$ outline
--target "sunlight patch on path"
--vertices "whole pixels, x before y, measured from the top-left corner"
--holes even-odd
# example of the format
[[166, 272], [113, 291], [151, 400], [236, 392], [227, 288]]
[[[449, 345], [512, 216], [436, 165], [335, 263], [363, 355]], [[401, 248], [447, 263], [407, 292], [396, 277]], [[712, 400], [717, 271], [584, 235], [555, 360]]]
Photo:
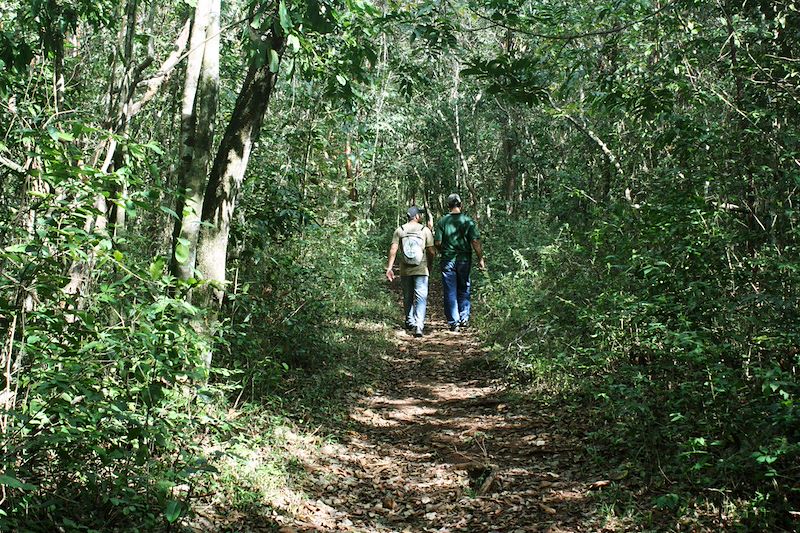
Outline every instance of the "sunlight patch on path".
[[536, 532], [603, 531], [604, 516], [593, 516], [592, 495], [598, 478], [583, 479], [580, 437], [559, 426], [557, 415], [536, 412], [530, 405], [505, 401], [503, 385], [486, 376], [481, 363], [485, 353], [472, 332], [450, 333], [435, 309], [424, 338], [416, 338], [401, 329], [389, 333], [398, 350], [391, 362], [391, 374], [357, 401], [349, 413], [349, 428], [340, 443], [324, 445], [318, 453], [299, 458], [312, 479], [306, 488], [306, 503], [284, 518], [284, 533], [304, 531], [400, 532]]

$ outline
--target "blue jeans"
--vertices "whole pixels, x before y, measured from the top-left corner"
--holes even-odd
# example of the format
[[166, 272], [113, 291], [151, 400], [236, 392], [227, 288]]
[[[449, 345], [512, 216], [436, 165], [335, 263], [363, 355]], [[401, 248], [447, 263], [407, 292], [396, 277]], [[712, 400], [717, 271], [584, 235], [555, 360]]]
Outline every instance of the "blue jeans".
[[416, 331], [421, 333], [423, 330], [427, 304], [428, 288], [428, 276], [422, 275], [414, 275], [410, 276], [401, 276], [401, 285], [403, 292], [405, 319], [407, 324], [415, 328]]
[[452, 327], [469, 320], [471, 307], [470, 298], [470, 279], [471, 261], [458, 261], [454, 259], [442, 261], [440, 266], [441, 270], [444, 296], [444, 310], [448, 325]]

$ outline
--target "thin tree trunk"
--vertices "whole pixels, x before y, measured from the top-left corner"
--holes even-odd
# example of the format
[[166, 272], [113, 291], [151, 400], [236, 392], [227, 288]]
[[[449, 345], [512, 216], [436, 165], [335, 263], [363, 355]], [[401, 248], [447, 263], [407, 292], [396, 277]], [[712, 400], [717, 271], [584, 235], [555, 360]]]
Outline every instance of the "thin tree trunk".
[[354, 157], [352, 152], [351, 139], [351, 135], [349, 132], [346, 137], [345, 152], [345, 166], [349, 189], [349, 199], [353, 202], [358, 202], [358, 192], [356, 180], [357, 179], [358, 171], [357, 165], [352, 164]]
[[[138, 83], [138, 78], [152, 61], [152, 56], [146, 59], [135, 68], [125, 68], [124, 72], [133, 73], [130, 83], [123, 85], [122, 80], [129, 75], [118, 69], [109, 82], [107, 127], [118, 134], [124, 133], [132, 118], [141, 111], [146, 103], [153, 98], [179, 62], [188, 40], [189, 30], [188, 20], [177, 38], [172, 52], [162, 64], [155, 76], [146, 83], [147, 91], [137, 102], [133, 102], [135, 87]], [[93, 254], [88, 260], [76, 261], [71, 264], [68, 271], [70, 280], [63, 290], [67, 294], [78, 294], [85, 290], [94, 261]], [[108, 173], [117, 153], [117, 142], [111, 136], [97, 148], [91, 165], [96, 165], [103, 156], [103, 163], [100, 169], [102, 173]], [[107, 199], [102, 193], [95, 198], [95, 207], [99, 213], [94, 219], [87, 222], [86, 231], [105, 231], [107, 226]], [[121, 33], [119, 42], [122, 51], [128, 42], [134, 43], [133, 35], [129, 39]], [[135, 25], [126, 25], [126, 32], [135, 33]], [[135, 16], [130, 16], [125, 19], [129, 22], [135, 22]], [[130, 7], [126, 7], [126, 12], [130, 12]], [[132, 62], [132, 54], [128, 61]], [[134, 0], [128, 6], [135, 4]]]
[[375, 116], [375, 138], [373, 144], [373, 148], [370, 169], [372, 173], [372, 182], [367, 205], [366, 218], [371, 218], [377, 204], [378, 193], [380, 182], [380, 175], [377, 169], [377, 156], [381, 143], [381, 120], [386, 94], [386, 88], [389, 82], [389, 77], [385, 72], [388, 61], [388, 40], [387, 36], [384, 32], [381, 36], [381, 61], [378, 67], [378, 77], [383, 79], [377, 88], [377, 102]]
[[[207, 308], [211, 314], [209, 319], [212, 326], [216, 319], [215, 314], [222, 302], [226, 277], [227, 251], [231, 224], [236, 204], [254, 143], [258, 138], [270, 97], [277, 79], [278, 69], [270, 70], [270, 61], [259, 58], [252, 58], [245, 80], [237, 98], [231, 120], [226, 129], [216, 155], [205, 194], [202, 213], [202, 224], [197, 252], [197, 267], [203, 278], [212, 284], [200, 296], [198, 304]], [[267, 50], [274, 50], [280, 62], [284, 49], [285, 38], [274, 26], [267, 36]], [[211, 365], [211, 353], [207, 357], [206, 364]]]
[[504, 117], [504, 119], [501, 125], [502, 143], [502, 148], [504, 160], [505, 180], [505, 190], [506, 210], [509, 215], [513, 214], [517, 184], [518, 169], [515, 161], [517, 145], [512, 126], [512, 119], [510, 113]]
[[451, 100], [453, 103], [453, 121], [452, 125], [448, 122], [440, 109], [438, 112], [439, 116], [448, 127], [457, 156], [456, 183], [456, 189], [460, 188], [461, 180], [470, 193], [470, 205], [477, 212], [478, 195], [471, 180], [468, 162], [462, 147], [459, 106], [459, 93], [460, 73], [461, 65], [456, 59], [453, 66], [453, 87], [451, 91]]
[[207, 181], [219, 92], [219, 34], [220, 0], [199, 0], [196, 7], [187, 66], [183, 97], [181, 132], [181, 164], [178, 178], [183, 195], [178, 206], [178, 213], [181, 218], [176, 224], [171, 263], [171, 270], [178, 279], [187, 280], [193, 277], [195, 266], [204, 193]]
[[[470, 178], [468, 162], [461, 146], [460, 129], [458, 126], [458, 114], [455, 115], [455, 126], [451, 126], [447, 123], [447, 119], [439, 109], [438, 113], [440, 117], [448, 126], [451, 136], [452, 141], [458, 157], [458, 161], [460, 169], [460, 174], [464, 184], [470, 193], [470, 205], [476, 210], [478, 195]], [[456, 102], [455, 108], [457, 112], [458, 107]], [[457, 186], [459, 181], [457, 178]]]
[[[509, 215], [513, 214], [517, 184], [518, 169], [515, 160], [517, 144], [516, 137], [514, 133], [514, 123], [511, 108], [503, 109], [504, 113], [501, 123], [502, 149], [504, 161], [505, 179], [504, 194], [506, 202], [506, 210]], [[512, 30], [507, 30], [503, 46], [505, 54], [510, 57], [514, 54], [514, 36]]]

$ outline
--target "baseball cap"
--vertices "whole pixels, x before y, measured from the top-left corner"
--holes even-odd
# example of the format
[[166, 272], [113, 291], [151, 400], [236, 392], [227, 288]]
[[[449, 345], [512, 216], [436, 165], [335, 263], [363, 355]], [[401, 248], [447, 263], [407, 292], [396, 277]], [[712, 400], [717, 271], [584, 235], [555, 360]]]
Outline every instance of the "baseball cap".
[[461, 205], [462, 202], [461, 198], [458, 194], [454, 193], [448, 196], [447, 201], [447, 205], [452, 208]]
[[412, 206], [408, 209], [407, 214], [408, 218], [411, 219], [415, 217], [419, 214], [424, 212], [424, 210], [419, 208], [416, 206]]

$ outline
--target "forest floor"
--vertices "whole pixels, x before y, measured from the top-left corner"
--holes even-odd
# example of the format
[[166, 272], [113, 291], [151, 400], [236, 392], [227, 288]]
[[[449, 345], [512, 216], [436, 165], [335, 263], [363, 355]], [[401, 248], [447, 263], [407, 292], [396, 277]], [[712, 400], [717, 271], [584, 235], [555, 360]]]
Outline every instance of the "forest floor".
[[386, 362], [386, 373], [362, 395], [355, 397], [339, 439], [314, 447], [295, 446], [295, 457], [305, 472], [299, 490], [278, 492], [270, 500], [272, 527], [283, 533], [306, 531], [401, 532], [497, 531], [518, 532], [616, 531], [629, 529], [623, 522], [601, 511], [595, 496], [614, 483], [612, 473], [595, 471], [582, 451], [582, 431], [574, 419], [566, 425], [559, 413], [548, 412], [518, 396], [510, 396], [498, 372], [486, 363], [486, 355], [474, 331], [450, 332], [442, 317], [440, 288], [432, 282], [425, 336], [418, 339], [400, 329], [392, 330], [396, 351]]

